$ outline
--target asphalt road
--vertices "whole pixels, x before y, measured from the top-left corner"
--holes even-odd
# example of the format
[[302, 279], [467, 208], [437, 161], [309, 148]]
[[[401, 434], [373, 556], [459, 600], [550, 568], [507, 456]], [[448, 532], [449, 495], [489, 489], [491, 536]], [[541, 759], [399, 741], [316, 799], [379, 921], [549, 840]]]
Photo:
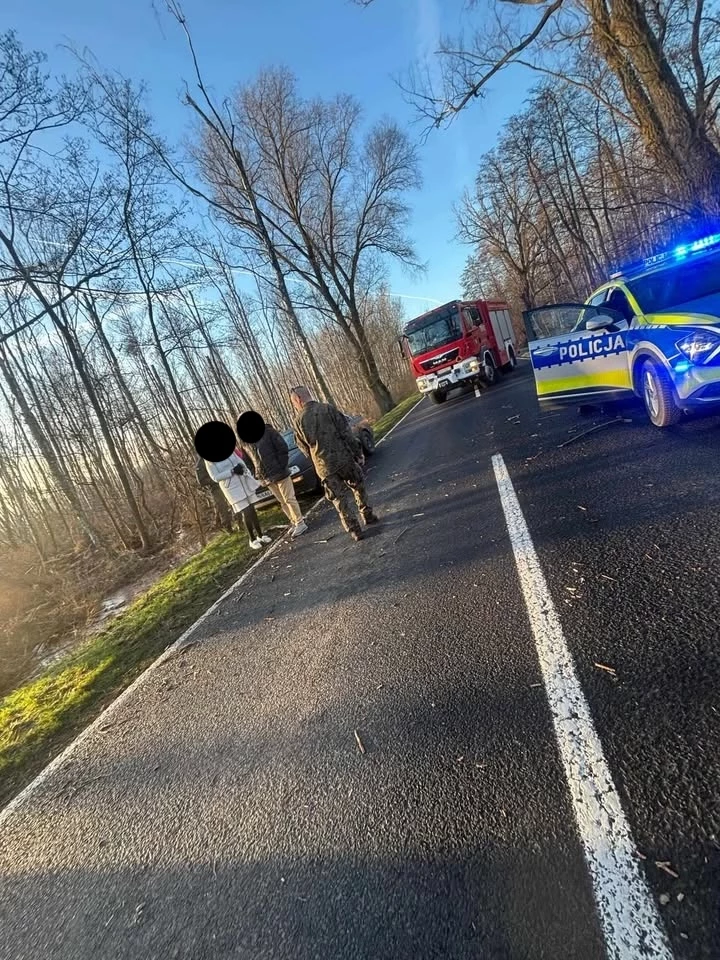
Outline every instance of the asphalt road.
[[637, 849], [639, 867], [676, 959], [720, 956], [720, 777], [718, 457], [720, 418], [697, 419], [661, 433], [641, 415], [558, 448], [592, 423], [568, 413], [540, 416], [526, 367], [483, 395], [418, 406], [378, 451], [369, 475], [371, 499], [385, 522], [358, 545], [346, 538], [328, 508], [315, 514], [308, 534], [294, 545], [284, 545], [200, 626], [194, 643], [151, 672], [108, 721], [97, 728], [0, 824], [0, 956], [3, 960], [119, 958], [362, 960], [635, 957], [603, 930], [553, 723], [553, 716], [491, 458], [502, 454]]

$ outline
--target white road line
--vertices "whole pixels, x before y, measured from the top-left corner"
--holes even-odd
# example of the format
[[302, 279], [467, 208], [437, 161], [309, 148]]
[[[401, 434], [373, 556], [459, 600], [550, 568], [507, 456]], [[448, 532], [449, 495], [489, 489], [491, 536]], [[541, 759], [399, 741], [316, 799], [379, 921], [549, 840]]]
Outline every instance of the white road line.
[[425, 398], [423, 394], [412, 406], [387, 432], [381, 439], [377, 441], [377, 445], [383, 443], [405, 420], [408, 416], [418, 408]]
[[559, 750], [590, 875], [608, 954], [614, 960], [672, 960], [672, 954], [655, 904], [639, 865], [636, 848], [615, 787], [550, 594], [509, 474], [501, 455], [496, 454], [492, 461], [521, 585], [535, 641]]
[[[14, 798], [0, 812], [0, 828], [2, 828], [9, 818], [23, 805], [27, 802], [42, 784], [49, 777], [69, 759], [88, 736], [103, 726], [150, 676], [163, 663], [192, 642], [193, 635], [200, 625], [227, 599], [277, 550], [287, 537], [287, 533], [264, 552], [254, 564], [230, 587], [175, 641], [154, 661], [91, 723], [58, 755]], [[423, 401], [421, 396], [408, 412], [378, 441], [378, 445], [388, 438], [418, 406]], [[321, 497], [307, 512], [306, 517], [311, 516], [325, 501]]]

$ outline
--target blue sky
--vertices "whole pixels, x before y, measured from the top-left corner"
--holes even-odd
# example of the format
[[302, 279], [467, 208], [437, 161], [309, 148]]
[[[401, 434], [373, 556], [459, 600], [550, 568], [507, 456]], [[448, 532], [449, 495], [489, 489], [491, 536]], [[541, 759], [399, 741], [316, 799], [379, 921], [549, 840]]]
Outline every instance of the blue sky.
[[[345, 0], [186, 0], [183, 4], [207, 83], [221, 97], [271, 64], [288, 66], [297, 76], [306, 95], [352, 93], [362, 103], [367, 121], [388, 115], [407, 127], [411, 136], [421, 140], [422, 128], [394, 81], [414, 60], [434, 50], [440, 35], [458, 33], [466, 0], [379, 0], [366, 11]], [[71, 64], [62, 44], [89, 49], [103, 65], [148, 84], [153, 112], [163, 135], [176, 142], [188, 131], [189, 115], [179, 102], [184, 79], [192, 77], [182, 33], [165, 11], [164, 0], [126, 0], [120, 4], [106, 0], [13, 0], [5, 0], [3, 22], [16, 31], [25, 46], [46, 51], [52, 71], [61, 72]], [[411, 198], [413, 209], [412, 234], [420, 258], [429, 264], [427, 274], [417, 279], [394, 267], [391, 276], [391, 291], [406, 296], [405, 305], [409, 315], [460, 295], [459, 277], [469, 250], [456, 240], [452, 206], [473, 179], [480, 155], [493, 144], [504, 121], [521, 107], [533, 77], [519, 71], [500, 75], [484, 101], [477, 101], [446, 130], [436, 131], [419, 147], [424, 184]]]

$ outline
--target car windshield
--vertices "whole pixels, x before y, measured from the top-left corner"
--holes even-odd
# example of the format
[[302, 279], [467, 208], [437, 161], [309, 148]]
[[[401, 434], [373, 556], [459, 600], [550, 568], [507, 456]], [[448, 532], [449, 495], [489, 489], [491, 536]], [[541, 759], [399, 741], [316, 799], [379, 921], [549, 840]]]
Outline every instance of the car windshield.
[[656, 272], [629, 282], [627, 286], [637, 301], [642, 311], [647, 314], [670, 312], [684, 306], [709, 298], [718, 299], [720, 295], [720, 255], [716, 255]]
[[405, 334], [411, 355], [415, 356], [458, 339], [461, 335], [459, 312], [456, 307], [442, 311], [437, 311], [429, 316], [426, 324], [419, 328]]

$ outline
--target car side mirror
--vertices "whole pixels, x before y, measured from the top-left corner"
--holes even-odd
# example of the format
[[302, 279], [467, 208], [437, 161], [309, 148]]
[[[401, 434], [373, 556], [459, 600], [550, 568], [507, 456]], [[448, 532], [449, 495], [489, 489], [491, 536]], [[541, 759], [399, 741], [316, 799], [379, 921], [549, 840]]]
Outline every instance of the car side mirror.
[[616, 318], [606, 315], [599, 315], [587, 321], [586, 328], [589, 331], [593, 331], [602, 330], [614, 325], [617, 321]]

